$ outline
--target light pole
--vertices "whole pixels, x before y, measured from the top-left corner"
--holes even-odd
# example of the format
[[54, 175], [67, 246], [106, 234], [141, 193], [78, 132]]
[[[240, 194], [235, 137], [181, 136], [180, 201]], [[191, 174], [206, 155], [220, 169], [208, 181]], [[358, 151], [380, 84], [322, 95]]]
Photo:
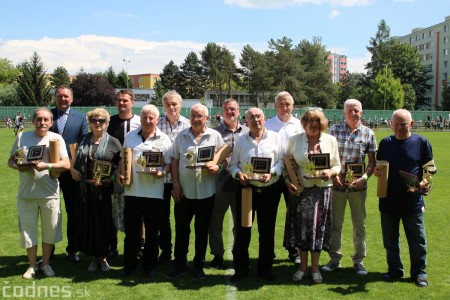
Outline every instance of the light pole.
[[125, 62], [126, 72], [127, 77], [126, 80], [126, 88], [128, 89], [129, 76], [128, 75], [128, 62], [132, 62], [131, 61], [124, 58], [123, 57], [123, 62]]

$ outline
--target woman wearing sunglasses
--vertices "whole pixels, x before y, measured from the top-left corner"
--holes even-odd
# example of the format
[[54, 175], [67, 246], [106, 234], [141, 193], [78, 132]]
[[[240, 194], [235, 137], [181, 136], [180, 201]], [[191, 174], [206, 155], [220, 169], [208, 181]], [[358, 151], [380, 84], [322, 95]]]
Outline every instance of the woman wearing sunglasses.
[[113, 192], [113, 178], [117, 168], [117, 164], [120, 158], [121, 146], [119, 140], [111, 136], [107, 133], [110, 117], [109, 113], [103, 108], [97, 108], [87, 113], [88, 122], [90, 127], [90, 131], [83, 139], [78, 148], [72, 176], [74, 180], [80, 181], [80, 199], [78, 208], [77, 249], [92, 258], [88, 271], [95, 272], [100, 265], [101, 271], [108, 271], [110, 268], [106, 258], [109, 252], [109, 247], [113, 229], [112, 214], [111, 195]]

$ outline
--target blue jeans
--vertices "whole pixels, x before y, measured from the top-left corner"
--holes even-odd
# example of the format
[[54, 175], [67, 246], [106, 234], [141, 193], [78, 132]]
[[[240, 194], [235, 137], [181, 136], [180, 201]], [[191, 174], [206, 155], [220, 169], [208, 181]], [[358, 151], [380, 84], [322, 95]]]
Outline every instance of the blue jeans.
[[381, 212], [381, 222], [384, 248], [386, 249], [386, 255], [388, 266], [388, 271], [394, 273], [403, 272], [403, 266], [400, 255], [399, 225], [401, 220], [403, 225], [409, 248], [411, 265], [410, 275], [412, 279], [419, 277], [426, 277], [426, 265], [427, 243], [424, 222], [424, 216], [423, 212], [415, 215], [400, 217], [389, 215]]

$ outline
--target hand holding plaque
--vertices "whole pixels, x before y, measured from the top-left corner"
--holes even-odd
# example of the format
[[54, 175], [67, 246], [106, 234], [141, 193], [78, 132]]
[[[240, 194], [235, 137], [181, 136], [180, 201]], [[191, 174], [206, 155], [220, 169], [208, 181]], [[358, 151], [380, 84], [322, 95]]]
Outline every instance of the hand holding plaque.
[[203, 147], [198, 149], [197, 153], [193, 150], [192, 149], [188, 151], [185, 155], [186, 158], [188, 162], [187, 168], [193, 169], [198, 168], [204, 168], [207, 162], [212, 161], [214, 157], [214, 154], [215, 146], [206, 146], [208, 147]]
[[363, 176], [365, 172], [365, 163], [347, 163], [346, 166], [345, 171], [346, 169], [345, 180], [344, 185], [351, 186], [354, 182], [355, 181]]
[[94, 179], [85, 181], [89, 183], [96, 185], [102, 185], [102, 179], [111, 175], [112, 166], [111, 162], [96, 160], [95, 159], [92, 174], [93, 174], [92, 178]]
[[329, 169], [330, 167], [330, 154], [328, 153], [322, 153], [320, 154], [308, 154], [308, 163], [304, 166], [304, 170], [306, 174], [303, 178], [310, 179], [322, 179], [325, 177], [324, 176], [320, 174], [320, 170]]
[[262, 177], [263, 174], [270, 174], [271, 166], [271, 160], [273, 159], [266, 157], [252, 157], [251, 159], [251, 163], [246, 163], [243, 167], [243, 173], [247, 175], [249, 181], [256, 181], [265, 182], [265, 181]]
[[154, 174], [158, 172], [163, 166], [163, 152], [159, 151], [148, 151], [144, 152], [138, 157], [137, 162], [140, 167], [140, 171], [136, 171], [139, 173]]
[[15, 156], [17, 165], [24, 166], [30, 166], [35, 165], [38, 161], [42, 159], [46, 146], [44, 145], [41, 145], [37, 146], [33, 146], [28, 149], [24, 148], [17, 150]]

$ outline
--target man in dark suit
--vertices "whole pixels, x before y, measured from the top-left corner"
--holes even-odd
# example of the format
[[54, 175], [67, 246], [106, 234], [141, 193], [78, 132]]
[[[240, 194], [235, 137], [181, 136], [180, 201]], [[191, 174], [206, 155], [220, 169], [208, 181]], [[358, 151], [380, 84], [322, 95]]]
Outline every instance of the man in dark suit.
[[[60, 86], [56, 88], [55, 96], [56, 108], [51, 109], [54, 121], [50, 131], [61, 134], [65, 141], [69, 157], [71, 157], [69, 145], [75, 143], [79, 143], [81, 137], [87, 134], [87, 123], [85, 115], [70, 108], [73, 101], [73, 92], [71, 88], [67, 86]], [[76, 252], [76, 237], [77, 205], [77, 195], [79, 190], [79, 186], [78, 182], [73, 180], [70, 172], [64, 172], [59, 177], [60, 185], [63, 195], [67, 217], [67, 233], [68, 245], [66, 249], [70, 261], [75, 262], [79, 262], [79, 257]]]

